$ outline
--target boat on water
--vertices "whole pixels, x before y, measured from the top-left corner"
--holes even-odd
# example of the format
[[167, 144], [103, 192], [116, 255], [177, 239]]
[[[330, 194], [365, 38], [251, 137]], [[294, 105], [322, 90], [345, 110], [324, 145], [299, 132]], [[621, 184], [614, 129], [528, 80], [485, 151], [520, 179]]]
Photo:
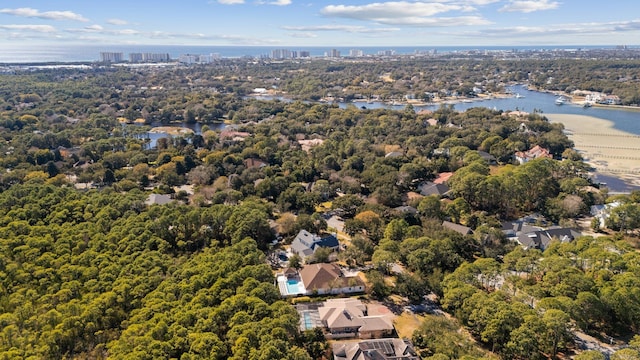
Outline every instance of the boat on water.
[[564, 97], [559, 97], [555, 99], [555, 104], [558, 105], [563, 105], [565, 102], [566, 101]]
[[588, 108], [592, 106], [592, 103], [587, 101], [588, 102], [584, 102], [583, 105], [584, 108]]
[[518, 98], [523, 98], [526, 97], [520, 94], [521, 93], [516, 93], [515, 95], [516, 96], [514, 97], [520, 99]]

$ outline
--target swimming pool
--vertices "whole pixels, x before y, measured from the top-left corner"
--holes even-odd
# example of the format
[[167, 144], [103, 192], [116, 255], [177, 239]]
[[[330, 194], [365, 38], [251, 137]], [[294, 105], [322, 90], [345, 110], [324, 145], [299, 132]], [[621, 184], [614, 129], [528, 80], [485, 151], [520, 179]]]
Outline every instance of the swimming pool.
[[301, 281], [296, 279], [287, 279], [286, 283], [285, 283], [287, 291], [290, 294], [304, 294], [306, 291]]
[[302, 315], [302, 328], [303, 326], [304, 330], [308, 330], [314, 328], [314, 323], [312, 319], [310, 314], [307, 312], [303, 312]]

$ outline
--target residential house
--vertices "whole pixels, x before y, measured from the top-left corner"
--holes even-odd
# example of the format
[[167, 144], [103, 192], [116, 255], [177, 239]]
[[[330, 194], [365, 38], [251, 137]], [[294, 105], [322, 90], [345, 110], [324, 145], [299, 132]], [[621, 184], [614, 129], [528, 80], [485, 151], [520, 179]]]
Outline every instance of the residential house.
[[447, 221], [443, 221], [442, 226], [450, 230], [452, 230], [457, 232], [463, 235], [468, 235], [473, 234], [473, 233], [472, 229], [463, 225], [462, 225]]
[[150, 194], [147, 199], [146, 198], [145, 204], [149, 206], [154, 205], [164, 205], [169, 203], [173, 201], [173, 199], [169, 196], [171, 195], [163, 194]]
[[236, 143], [244, 141], [245, 139], [251, 135], [250, 133], [246, 132], [241, 132], [232, 130], [228, 130], [226, 129], [222, 131], [221, 132], [219, 138], [220, 140], [225, 142], [228, 143]]
[[616, 95], [605, 95], [604, 98], [599, 101], [599, 103], [601, 103], [609, 105], [617, 105], [621, 104], [621, 99]]
[[478, 151], [478, 153], [489, 165], [493, 165], [497, 164], [497, 159], [492, 155], [487, 152], [483, 151]]
[[291, 252], [298, 255], [304, 260], [311, 256], [316, 252], [318, 248], [327, 248], [333, 251], [339, 250], [339, 242], [335, 235], [328, 235], [321, 237], [315, 234], [312, 234], [305, 230], [301, 230], [297, 235], [291, 244]]
[[574, 229], [570, 228], [549, 228], [549, 229], [520, 234], [517, 238], [517, 241], [526, 249], [539, 249], [544, 251], [554, 239], [563, 242], [570, 242], [583, 234]]
[[65, 148], [67, 147], [60, 146], [56, 149], [60, 152], [61, 157], [66, 158], [74, 156], [79, 156], [83, 153], [83, 149], [79, 147]]
[[438, 120], [434, 118], [430, 118], [426, 120], [427, 124], [430, 126], [437, 126], [438, 124]]
[[438, 184], [445, 184], [450, 179], [453, 174], [453, 172], [441, 172], [443, 173], [439, 173], [437, 177], [433, 181], [433, 183]]
[[546, 149], [538, 145], [529, 150], [522, 152], [516, 152], [515, 155], [516, 160], [521, 164], [523, 164], [531, 160], [539, 158], [553, 158], [548, 149]]
[[449, 186], [443, 183], [425, 182], [418, 187], [420, 194], [424, 196], [436, 195], [440, 197], [446, 196], [450, 190]]
[[243, 162], [246, 168], [250, 169], [257, 168], [262, 168], [267, 166], [268, 164], [265, 162], [259, 159], [253, 158], [248, 158], [243, 161]]
[[530, 115], [528, 112], [517, 110], [507, 113], [507, 116], [517, 118], [526, 118]]
[[411, 214], [415, 215], [418, 212], [416, 208], [411, 206], [405, 205], [403, 206], [396, 207], [392, 210], [398, 211], [396, 212], [407, 214]]
[[393, 314], [389, 311], [382, 315], [371, 315], [367, 313], [368, 308], [360, 300], [351, 298], [341, 298], [339, 299], [330, 299], [324, 302], [323, 306], [318, 309], [320, 319], [323, 325], [327, 330], [326, 337], [331, 339], [351, 337], [358, 337], [364, 339], [379, 338], [392, 335], [394, 330], [393, 321]]
[[332, 345], [332, 349], [334, 360], [419, 360], [420, 358], [417, 354], [412, 343], [407, 339], [389, 338], [387, 339], [380, 339], [368, 340], [357, 342], [337, 342]]
[[611, 203], [591, 206], [590, 213], [594, 218], [598, 219], [599, 224], [599, 228], [606, 228], [606, 221], [610, 216], [613, 209], [621, 205], [621, 203], [617, 201]]
[[401, 157], [405, 154], [401, 151], [392, 151], [385, 154], [385, 158], [394, 158]]
[[507, 221], [502, 223], [502, 231], [508, 239], [517, 240], [518, 236], [524, 233], [529, 233], [541, 230], [544, 228], [538, 226], [532, 225], [522, 220], [516, 220], [514, 221]]
[[320, 295], [329, 294], [335, 294], [358, 293], [364, 292], [365, 288], [364, 282], [357, 276], [349, 277], [344, 276], [339, 266], [335, 264], [319, 263], [315, 264], [305, 265], [299, 272], [299, 276], [303, 285], [306, 290], [306, 294], [311, 295], [316, 294]]
[[306, 140], [302, 139], [298, 141], [298, 145], [299, 143], [303, 151], [308, 152], [309, 152], [312, 147], [320, 145], [324, 143], [324, 140], [320, 139], [310, 139]]
[[417, 115], [432, 115], [433, 113], [433, 111], [428, 109], [421, 109], [416, 112]]

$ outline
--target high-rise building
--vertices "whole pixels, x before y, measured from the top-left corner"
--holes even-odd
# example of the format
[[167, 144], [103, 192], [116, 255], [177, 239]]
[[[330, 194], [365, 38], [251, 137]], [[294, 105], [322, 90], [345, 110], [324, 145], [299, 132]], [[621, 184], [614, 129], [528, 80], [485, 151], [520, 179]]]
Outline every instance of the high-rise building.
[[358, 49], [351, 49], [349, 52], [349, 56], [352, 57], [360, 57], [364, 56], [364, 52], [362, 50]]
[[396, 55], [396, 51], [394, 50], [380, 50], [382, 51], [378, 51], [378, 55], [381, 56], [392, 56]]
[[141, 62], [143, 61], [143, 57], [142, 53], [129, 53], [129, 61], [133, 63], [136, 62]]
[[198, 62], [198, 55], [187, 54], [183, 54], [182, 56], [181, 54], [178, 60], [180, 63], [189, 64], [194, 64]]
[[167, 53], [143, 53], [142, 55], [143, 61], [152, 62], [158, 62], [169, 61], [171, 56]]
[[129, 53], [129, 62], [158, 62], [169, 61], [170, 57], [168, 53]]
[[199, 55], [198, 58], [198, 62], [204, 64], [212, 63], [214, 61], [214, 57], [213, 54], [208, 54], [210, 55]]
[[310, 53], [309, 51], [305, 51], [303, 50], [299, 52], [299, 57], [302, 58], [308, 58], [310, 57]]
[[288, 59], [292, 58], [292, 53], [290, 50], [286, 49], [273, 49], [271, 53], [271, 58], [274, 59]]
[[103, 62], [112, 62], [114, 63], [123, 61], [123, 53], [121, 52], [100, 52], [100, 60]]
[[340, 55], [340, 51], [336, 49], [332, 49], [327, 53], [325, 53], [325, 56], [333, 58], [338, 58], [342, 55]]

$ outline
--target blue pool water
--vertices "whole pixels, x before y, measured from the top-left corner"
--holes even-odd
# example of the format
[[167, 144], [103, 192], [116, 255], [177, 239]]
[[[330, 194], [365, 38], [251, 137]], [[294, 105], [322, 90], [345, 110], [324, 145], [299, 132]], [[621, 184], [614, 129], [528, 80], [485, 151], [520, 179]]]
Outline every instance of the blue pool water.
[[308, 330], [313, 328], [313, 322], [309, 313], [305, 312], [301, 315], [303, 315], [303, 326], [305, 330]]
[[287, 293], [292, 294], [301, 294], [305, 293], [305, 290], [301, 282], [301, 281], [294, 279], [288, 279], [286, 282]]

